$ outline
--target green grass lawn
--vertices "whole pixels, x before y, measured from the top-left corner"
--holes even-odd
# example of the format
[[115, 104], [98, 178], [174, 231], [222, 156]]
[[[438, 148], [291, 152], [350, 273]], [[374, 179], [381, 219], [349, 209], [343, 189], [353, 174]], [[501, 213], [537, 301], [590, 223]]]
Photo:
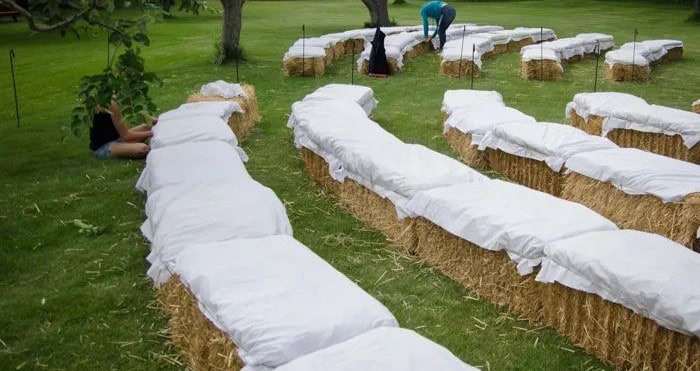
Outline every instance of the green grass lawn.
[[[80, 39], [28, 32], [25, 24], [0, 23], [0, 52], [14, 48], [22, 118], [22, 128], [16, 127], [7, 53], [0, 60], [0, 188], [0, 369], [184, 369], [175, 349], [167, 345], [166, 322], [155, 307], [153, 290], [145, 275], [147, 247], [137, 230], [143, 219], [143, 196], [132, 189], [143, 163], [139, 162], [94, 160], [88, 152], [87, 139], [68, 136], [61, 129], [68, 125], [79, 76], [99, 72], [106, 61], [105, 34], [86, 35]], [[402, 324], [444, 345], [468, 363], [488, 369], [588, 370], [607, 367], [554, 333], [509, 316], [433, 270], [395, 252], [378, 233], [369, 230], [331, 200], [304, 173], [285, 124], [292, 103], [315, 88], [330, 82], [349, 82], [352, 62], [349, 57], [334, 63], [323, 78], [284, 78], [281, 72], [282, 54], [300, 34], [302, 22], [311, 36], [360, 27], [368, 17], [360, 1], [334, 0], [330, 1], [248, 2], [244, 9], [243, 41], [249, 62], [241, 66], [242, 81], [255, 85], [264, 120], [243, 144], [251, 159], [247, 166], [253, 177], [275, 190], [287, 206], [296, 237], [386, 305]], [[686, 109], [700, 96], [700, 26], [683, 23], [690, 10], [656, 3], [563, 1], [456, 3], [457, 22], [553, 28], [561, 38], [584, 32], [613, 33], [619, 45], [631, 40], [634, 28], [640, 29], [640, 38], [679, 38], [685, 42], [685, 60], [655, 68], [651, 84], [612, 83], [600, 79], [598, 89], [634, 93], [654, 103]], [[175, 107], [202, 84], [217, 79], [235, 80], [235, 68], [210, 65], [222, 18], [214, 13], [195, 16], [180, 14], [151, 28], [152, 46], [143, 50], [149, 67], [164, 79], [164, 87], [152, 90], [154, 99], [163, 110]], [[382, 81], [356, 76], [356, 82], [373, 87], [380, 104], [374, 115], [376, 121], [406, 141], [420, 143], [451, 155], [441, 133], [440, 104], [444, 90], [468, 87], [468, 81], [437, 77], [438, 55], [426, 55], [408, 62], [403, 74]], [[592, 91], [595, 60], [565, 66], [565, 79], [557, 82], [527, 82], [518, 78], [518, 53], [510, 53], [484, 61], [483, 76], [475, 81], [475, 88], [500, 90], [507, 104], [545, 121], [563, 121], [564, 106], [576, 92]], [[400, 24], [418, 24], [418, 0], [406, 5], [390, 7], [390, 16]], [[82, 234], [72, 221], [78, 219], [102, 229], [99, 234]]]

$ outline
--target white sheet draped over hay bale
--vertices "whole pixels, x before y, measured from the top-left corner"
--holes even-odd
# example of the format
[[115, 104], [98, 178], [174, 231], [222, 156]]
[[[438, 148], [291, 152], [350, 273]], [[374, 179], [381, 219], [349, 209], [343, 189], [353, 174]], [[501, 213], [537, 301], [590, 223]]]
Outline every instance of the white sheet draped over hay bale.
[[152, 128], [153, 135], [150, 141], [150, 148], [153, 150], [174, 145], [190, 142], [223, 141], [230, 144], [235, 147], [239, 145], [236, 137], [231, 129], [224, 120], [216, 116], [201, 116], [196, 118], [184, 118], [165, 120], [160, 120], [158, 124]]
[[159, 121], [163, 121], [175, 119], [195, 118], [201, 116], [215, 116], [221, 118], [223, 121], [228, 122], [231, 115], [236, 112], [243, 112], [243, 111], [239, 103], [228, 101], [218, 101], [214, 102], [200, 102], [186, 103], [181, 105], [177, 108], [163, 113], [158, 116]]
[[347, 341], [299, 358], [276, 369], [276, 371], [339, 371], [378, 370], [387, 371], [421, 371], [430, 370], [453, 371], [476, 371], [479, 370], [464, 363], [443, 347], [429, 340], [410, 330], [387, 327], [372, 330]]
[[442, 102], [441, 111], [447, 116], [451, 115], [456, 109], [463, 108], [477, 108], [482, 105], [499, 105], [504, 106], [502, 95], [495, 91], [470, 90], [466, 89], [457, 89], [455, 90], [448, 90], [444, 93]]
[[698, 113], [700, 113], [700, 99], [693, 102], [693, 103], [691, 107], [693, 112]]
[[542, 48], [541, 49], [533, 48], [523, 48], [521, 51], [520, 74], [522, 78], [529, 80], [558, 80], [562, 78], [563, 73], [563, 69], [560, 58], [554, 50]]
[[607, 68], [606, 78], [615, 81], [648, 81], [651, 77], [651, 67], [656, 64], [668, 61], [674, 61], [682, 59], [683, 49], [683, 42], [678, 40], [650, 40], [634, 43], [626, 43], [622, 45], [620, 49], [607, 52], [605, 57]]
[[562, 63], [567, 62], [572, 62], [584, 58], [585, 56], [603, 52], [610, 49], [614, 46], [614, 40], [613, 36], [599, 33], [584, 33], [571, 38], [566, 38], [543, 42], [537, 45], [532, 45], [526, 46], [521, 49], [521, 77], [527, 79], [556, 80], [562, 77], [563, 70]]
[[361, 106], [365, 111], [368, 117], [372, 112], [377, 103], [372, 89], [366, 86], [343, 84], [328, 84], [305, 96], [303, 101], [348, 100]]

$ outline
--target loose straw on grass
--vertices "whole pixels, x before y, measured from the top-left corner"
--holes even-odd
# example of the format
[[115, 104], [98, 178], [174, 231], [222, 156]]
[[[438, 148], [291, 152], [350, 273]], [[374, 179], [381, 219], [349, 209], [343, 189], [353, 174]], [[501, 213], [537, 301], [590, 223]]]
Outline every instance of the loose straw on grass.
[[489, 166], [495, 171], [520, 184], [556, 196], [560, 195], [564, 179], [562, 173], [553, 171], [544, 161], [539, 161], [528, 158], [512, 155], [499, 150], [486, 148]]
[[662, 235], [679, 243], [689, 247], [697, 246], [696, 232], [700, 226], [700, 193], [688, 195], [683, 200], [673, 203], [665, 203], [659, 198], [649, 195], [631, 195], [623, 192], [610, 183], [598, 181], [577, 173], [572, 173], [565, 178], [562, 193], [562, 198], [582, 204], [601, 214], [615, 223], [621, 228], [641, 230]]
[[472, 144], [472, 135], [463, 133], [454, 127], [450, 127], [445, 135], [447, 141], [453, 150], [459, 154], [461, 160], [471, 167], [482, 169], [489, 169], [488, 158], [485, 151], [478, 150], [477, 146]]
[[226, 98], [219, 96], [205, 95], [200, 93], [196, 93], [189, 96], [187, 100], [188, 103], [196, 102], [217, 101], [224, 101], [229, 100], [238, 103], [244, 112], [234, 112], [229, 119], [228, 123], [239, 141], [248, 136], [253, 127], [261, 121], [257, 99], [253, 85], [244, 84], [242, 87], [246, 95], [232, 98]]
[[529, 80], [557, 80], [561, 79], [563, 74], [561, 65], [557, 61], [551, 60], [532, 60], [528, 61], [521, 61], [520, 68], [521, 66], [521, 78]]

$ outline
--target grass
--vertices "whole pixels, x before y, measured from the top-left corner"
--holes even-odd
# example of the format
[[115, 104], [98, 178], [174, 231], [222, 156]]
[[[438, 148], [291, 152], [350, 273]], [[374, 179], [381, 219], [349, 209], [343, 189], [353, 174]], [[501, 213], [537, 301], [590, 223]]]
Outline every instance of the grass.
[[[143, 163], [126, 161], [99, 161], [89, 155], [86, 138], [67, 137], [61, 128], [67, 126], [79, 76], [99, 72], [106, 60], [105, 34], [87, 35], [79, 40], [47, 34], [30, 35], [24, 24], [0, 23], [0, 50], [14, 49], [22, 118], [20, 129], [15, 125], [8, 60], [0, 59], [0, 101], [4, 102], [0, 114], [0, 188], [0, 369], [182, 369], [181, 361], [164, 337], [166, 321], [154, 307], [152, 287], [145, 276], [147, 247], [137, 230], [143, 219], [143, 197], [132, 189]], [[465, 361], [487, 369], [533, 370], [583, 370], [608, 367], [547, 329], [536, 328], [504, 314], [501, 309], [471, 296], [469, 292], [440, 274], [395, 252], [378, 233], [368, 229], [337, 205], [305, 176], [285, 124], [292, 103], [317, 87], [330, 82], [350, 82], [351, 58], [335, 62], [324, 78], [283, 78], [280, 58], [305, 25], [310, 36], [359, 27], [368, 17], [362, 4], [353, 0], [248, 2], [244, 11], [243, 42], [249, 60], [241, 68], [242, 81], [255, 84], [264, 120], [244, 145], [250, 156], [249, 171], [257, 180], [275, 190], [286, 203], [296, 237], [388, 306], [404, 327], [411, 328], [444, 345]], [[683, 22], [689, 15], [687, 8], [655, 3], [572, 1], [573, 0], [495, 3], [455, 3], [459, 21], [514, 26], [543, 26], [553, 28], [561, 38], [583, 32], [612, 33], [619, 44], [630, 41], [634, 28], [640, 28], [640, 38], [681, 38], [686, 44], [685, 60], [657, 67], [649, 84], [620, 84], [599, 80], [598, 89], [634, 93], [654, 103], [686, 109], [700, 94], [700, 26]], [[165, 86], [152, 92], [155, 100], [163, 110], [174, 107], [201, 84], [216, 79], [235, 80], [235, 67], [211, 65], [222, 16], [208, 13], [197, 17], [179, 14], [173, 19], [154, 25], [150, 32], [152, 46], [143, 50], [149, 67], [163, 78]], [[452, 156], [441, 134], [439, 107], [444, 90], [467, 87], [469, 81], [437, 77], [438, 55], [427, 55], [408, 62], [404, 74], [381, 81], [355, 75], [357, 83], [371, 85], [380, 101], [374, 119], [405, 141], [420, 143]], [[485, 60], [483, 76], [475, 81], [475, 88], [499, 90], [508, 104], [545, 121], [562, 121], [564, 107], [574, 93], [592, 90], [595, 61], [590, 60], [567, 66], [562, 82], [525, 82], [517, 76], [517, 52]], [[418, 24], [418, 2], [390, 8], [390, 16], [401, 24]], [[84, 234], [72, 221], [77, 219], [100, 228], [96, 233]]]

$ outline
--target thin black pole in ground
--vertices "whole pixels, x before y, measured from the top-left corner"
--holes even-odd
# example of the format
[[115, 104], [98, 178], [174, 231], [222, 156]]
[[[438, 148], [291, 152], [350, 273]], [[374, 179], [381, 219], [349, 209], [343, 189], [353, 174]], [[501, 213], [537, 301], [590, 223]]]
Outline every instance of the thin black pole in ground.
[[540, 81], [543, 81], [543, 28], [541, 25], [540, 30], [540, 43], [541, 49], [540, 68]]
[[20, 126], [19, 103], [18, 100], [17, 92], [15, 75], [14, 66], [14, 62], [15, 54], [14, 49], [10, 49], [9, 54], [11, 70], [13, 85], [14, 96], [16, 112], [17, 127], [19, 128]]
[[475, 64], [474, 60], [475, 54], [475, 44], [473, 44], [472, 47], [472, 57], [471, 76], [471, 80], [470, 89], [473, 90], [474, 82]]
[[638, 29], [635, 28], [634, 32], [633, 43], [632, 70], [632, 80], [635, 81], [637, 80], [636, 75], [636, 67], [635, 63], [636, 51], [636, 42], [638, 33]]
[[594, 81], [594, 92], [597, 92], [597, 83], [599, 66], [600, 48], [600, 43], [601, 42], [597, 41], [596, 50], [596, 63]]
[[458, 77], [461, 78], [462, 60], [463, 56], [463, 51], [464, 45], [465, 39], [464, 41], [466, 30], [466, 26], [467, 25], [463, 26], [463, 31], [461, 47], [460, 55], [460, 59], [459, 68]]
[[305, 26], [303, 23], [302, 28], [302, 71], [301, 75], [304, 76], [305, 76]]

